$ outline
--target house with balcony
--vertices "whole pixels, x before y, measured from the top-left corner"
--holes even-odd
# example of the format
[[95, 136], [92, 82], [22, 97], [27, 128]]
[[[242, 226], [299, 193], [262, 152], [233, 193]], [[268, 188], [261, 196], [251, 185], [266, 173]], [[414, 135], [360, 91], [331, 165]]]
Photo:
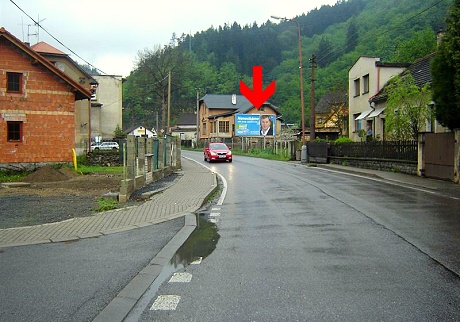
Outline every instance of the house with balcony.
[[71, 162], [73, 158], [73, 150], [76, 146], [76, 135], [77, 129], [76, 118], [76, 102], [89, 100], [91, 96], [90, 90], [68, 75], [47, 59], [10, 33], [4, 28], [0, 28], [0, 167], [18, 169], [35, 168], [43, 164], [65, 162]]

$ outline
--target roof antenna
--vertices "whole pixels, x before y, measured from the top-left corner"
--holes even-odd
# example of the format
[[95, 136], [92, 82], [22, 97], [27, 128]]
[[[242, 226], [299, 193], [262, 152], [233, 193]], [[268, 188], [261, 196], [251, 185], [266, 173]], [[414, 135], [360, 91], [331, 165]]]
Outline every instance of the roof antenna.
[[[40, 19], [38, 14], [38, 20], [36, 23], [34, 20], [34, 24], [29, 24], [27, 25], [28, 27], [27, 41], [30, 43], [30, 36], [36, 36], [37, 38], [37, 44], [39, 41], [39, 31], [41, 27], [40, 24], [43, 21], [47, 19], [45, 18], [41, 20]], [[36, 26], [37, 28], [37, 29], [36, 33], [30, 33], [29, 27], [30, 28], [32, 26]]]

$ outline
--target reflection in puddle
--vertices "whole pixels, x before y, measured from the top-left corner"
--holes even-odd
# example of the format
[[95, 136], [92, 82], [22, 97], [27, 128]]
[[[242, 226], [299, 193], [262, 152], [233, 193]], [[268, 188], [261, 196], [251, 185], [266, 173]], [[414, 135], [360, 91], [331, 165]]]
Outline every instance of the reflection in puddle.
[[192, 264], [200, 261], [210, 255], [214, 250], [220, 237], [216, 224], [207, 220], [205, 212], [196, 214], [197, 225], [195, 229], [182, 246], [178, 250], [151, 285], [149, 288], [139, 300], [125, 319], [124, 322], [133, 321], [138, 321], [143, 312], [148, 306], [150, 301], [154, 298], [160, 287], [166, 280], [176, 272]]
[[197, 214], [197, 226], [190, 236], [174, 255], [169, 264], [175, 267], [186, 267], [192, 263], [192, 262], [201, 258], [203, 259], [210, 255], [214, 250], [220, 237], [216, 230], [218, 230], [216, 224], [203, 218], [203, 214]]

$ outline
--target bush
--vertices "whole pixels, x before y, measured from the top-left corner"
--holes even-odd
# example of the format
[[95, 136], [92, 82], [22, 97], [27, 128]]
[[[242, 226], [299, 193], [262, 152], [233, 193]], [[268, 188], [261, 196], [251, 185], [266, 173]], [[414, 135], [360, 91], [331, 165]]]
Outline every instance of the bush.
[[353, 142], [353, 140], [347, 137], [342, 137], [338, 138], [338, 139], [333, 142], [337, 144], [343, 143], [352, 142]]

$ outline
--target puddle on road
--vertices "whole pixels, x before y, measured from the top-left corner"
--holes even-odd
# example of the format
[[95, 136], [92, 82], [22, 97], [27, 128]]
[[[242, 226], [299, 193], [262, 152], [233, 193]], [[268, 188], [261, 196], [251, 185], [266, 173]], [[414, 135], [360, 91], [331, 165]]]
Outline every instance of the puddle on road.
[[155, 296], [162, 284], [176, 272], [190, 265], [195, 261], [204, 259], [211, 254], [214, 250], [220, 237], [216, 224], [208, 219], [208, 213], [196, 213], [197, 224], [196, 228], [182, 246], [177, 251], [166, 266], [164, 267], [159, 275], [144, 294], [139, 300], [124, 321], [138, 321], [144, 311]]
[[205, 258], [211, 254], [214, 250], [220, 237], [217, 231], [218, 231], [216, 224], [212, 222], [206, 217], [206, 213], [197, 213], [197, 227], [192, 233], [186, 241], [179, 249], [170, 261], [170, 265], [177, 266], [186, 267], [196, 260]]

